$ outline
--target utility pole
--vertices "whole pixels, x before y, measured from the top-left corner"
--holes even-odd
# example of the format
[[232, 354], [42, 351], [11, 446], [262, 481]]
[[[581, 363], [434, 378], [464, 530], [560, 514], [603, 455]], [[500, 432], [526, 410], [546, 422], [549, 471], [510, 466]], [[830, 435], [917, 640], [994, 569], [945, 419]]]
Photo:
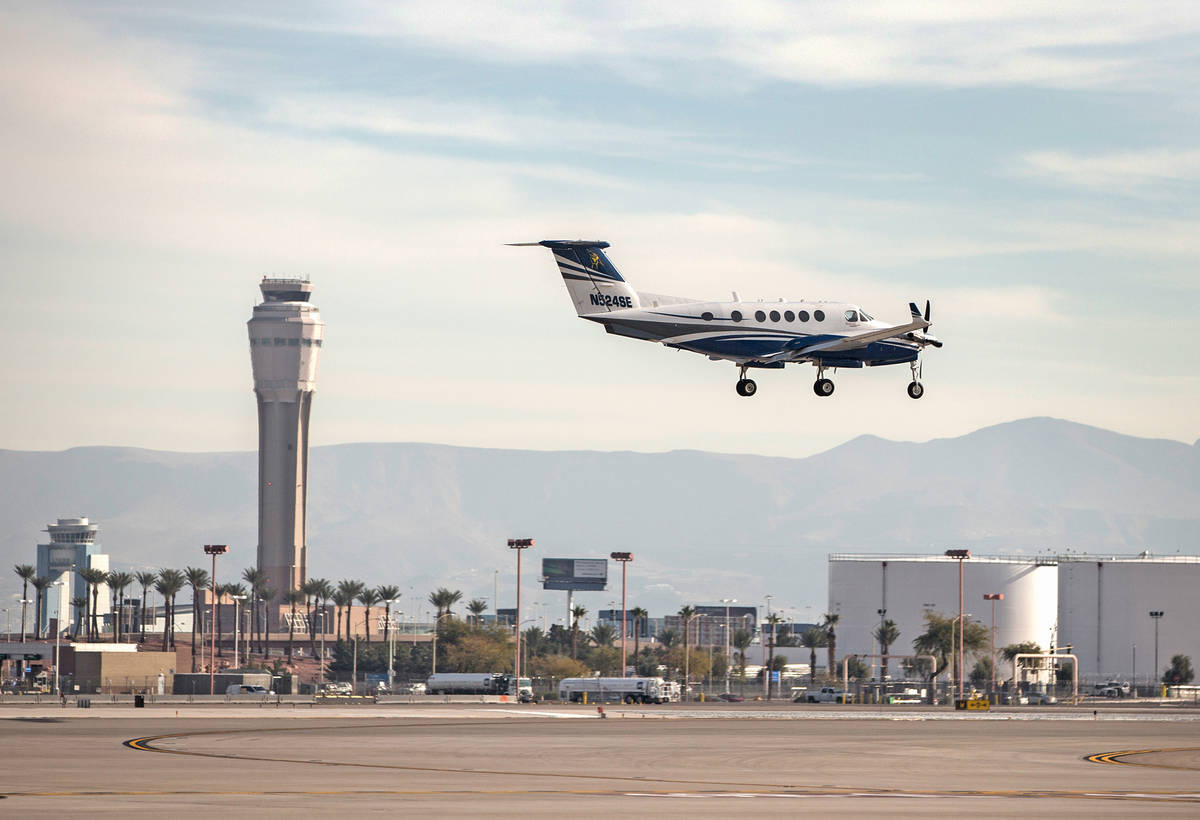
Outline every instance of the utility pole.
[[520, 693], [521, 662], [521, 556], [523, 551], [528, 548], [534, 546], [535, 542], [533, 538], [521, 538], [519, 539], [508, 539], [507, 544], [510, 549], [516, 550], [517, 558], [517, 578], [516, 601], [516, 611], [514, 620], [516, 637], [514, 666], [515, 670], [516, 686], [518, 698]]
[[[1156, 611], [1150, 611], [1149, 616], [1154, 620], [1155, 636], [1154, 663], [1153, 673], [1151, 677], [1152, 684], [1161, 684], [1159, 668], [1159, 622], [1166, 612], [1157, 609]], [[1161, 686], [1159, 690], [1161, 694]]]
[[991, 647], [991, 693], [995, 693], [996, 685], [995, 645], [996, 627], [995, 608], [997, 600], [1004, 600], [1004, 593], [984, 593], [983, 599], [991, 602], [992, 612]]
[[730, 669], [732, 665], [731, 654], [730, 631], [730, 604], [737, 602], [737, 599], [729, 598], [724, 598], [720, 601], [725, 604], [725, 648], [726, 662], [725, 691], [728, 695], [730, 691]]

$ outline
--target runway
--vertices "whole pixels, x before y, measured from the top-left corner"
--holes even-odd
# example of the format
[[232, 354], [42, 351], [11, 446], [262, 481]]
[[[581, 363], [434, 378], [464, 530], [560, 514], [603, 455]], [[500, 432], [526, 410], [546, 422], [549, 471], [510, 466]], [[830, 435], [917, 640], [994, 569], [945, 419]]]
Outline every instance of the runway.
[[574, 814], [724, 815], [732, 811], [784, 815], [806, 810], [839, 817], [869, 814], [1010, 816], [1034, 811], [1120, 816], [1143, 812], [1194, 817], [1200, 810], [1200, 723], [1193, 712], [1174, 715], [1126, 710], [1111, 719], [1083, 710], [1047, 710], [1013, 720], [952, 718], [947, 710], [854, 714], [836, 707], [795, 709], [749, 705], [708, 710], [671, 707], [616, 709], [601, 720], [593, 708], [437, 705], [375, 707], [265, 715], [262, 708], [240, 706], [169, 709], [93, 709], [83, 718], [65, 710], [43, 715], [16, 708], [0, 710], [7, 750], [20, 749], [4, 766], [2, 813], [17, 816], [195, 813], [215, 808], [230, 813], [280, 814], [394, 811], [441, 816]]

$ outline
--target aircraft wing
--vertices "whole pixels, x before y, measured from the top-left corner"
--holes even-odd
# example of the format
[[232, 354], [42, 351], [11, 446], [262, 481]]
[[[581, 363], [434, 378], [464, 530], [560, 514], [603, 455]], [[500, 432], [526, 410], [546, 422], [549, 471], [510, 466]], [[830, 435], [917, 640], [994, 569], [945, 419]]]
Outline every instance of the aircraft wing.
[[864, 347], [870, 343], [896, 337], [929, 327], [930, 323], [922, 317], [915, 304], [910, 304], [913, 319], [908, 323], [854, 335], [841, 337], [814, 344], [798, 346], [757, 360], [766, 363], [778, 361], [797, 361], [807, 359], [820, 352], [850, 350]]

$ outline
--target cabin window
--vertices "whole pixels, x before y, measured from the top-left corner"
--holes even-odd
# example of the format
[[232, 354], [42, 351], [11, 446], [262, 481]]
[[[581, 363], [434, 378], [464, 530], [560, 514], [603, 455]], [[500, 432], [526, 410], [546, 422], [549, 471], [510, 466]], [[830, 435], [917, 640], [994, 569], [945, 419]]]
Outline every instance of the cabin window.
[[822, 310], [815, 310], [813, 314], [815, 321], [820, 322], [824, 321], [825, 315]]
[[797, 313], [800, 322], [807, 322], [810, 318], [807, 311], [802, 310]]
[[858, 322], [858, 317], [856, 311], [852, 310], [847, 310], [844, 315], [847, 322]]
[[776, 322], [780, 321], [780, 315], [778, 311], [773, 311], [770, 312], [769, 316], [772, 322]]
[[701, 314], [701, 319], [705, 321], [712, 321], [714, 317], [711, 312], [705, 312]]
[[755, 319], [759, 322], [764, 322], [766, 319], [766, 315], [763, 311], [759, 310], [755, 312]]
[[791, 322], [795, 320], [795, 315], [792, 311], [788, 310], [784, 312], [784, 318], [787, 322]]
[[742, 321], [743, 317], [742, 312], [735, 310], [731, 312], [731, 318], [734, 322], [738, 322]]
[[862, 321], [871, 321], [875, 318], [860, 309], [859, 312], [861, 322]]

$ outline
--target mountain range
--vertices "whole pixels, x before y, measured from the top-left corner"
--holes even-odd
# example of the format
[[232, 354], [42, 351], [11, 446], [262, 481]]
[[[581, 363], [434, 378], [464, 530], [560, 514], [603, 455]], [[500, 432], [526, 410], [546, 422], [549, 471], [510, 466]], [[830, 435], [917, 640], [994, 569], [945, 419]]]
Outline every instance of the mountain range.
[[[480, 449], [417, 443], [344, 444], [313, 448], [310, 455], [309, 575], [400, 585], [403, 609], [441, 585], [491, 600], [497, 583], [501, 607], [513, 604], [515, 562], [505, 539], [534, 536], [537, 545], [524, 555], [526, 601], [542, 601], [551, 620], [565, 611], [565, 592], [542, 592], [536, 578], [542, 557], [603, 557], [613, 550], [632, 551], [628, 600], [657, 612], [731, 597], [760, 606], [766, 593], [807, 621], [825, 608], [828, 552], [940, 552], [952, 545], [994, 555], [1073, 551], [1099, 553], [1196, 553], [1200, 508], [1200, 444], [1138, 438], [1062, 420], [1031, 418], [985, 428], [964, 436], [909, 444], [864, 435], [825, 452], [801, 459], [684, 451], [657, 453]], [[207, 566], [203, 543], [228, 543], [232, 548], [217, 572], [226, 579], [254, 562], [256, 535], [256, 453], [193, 454], [114, 447], [83, 447], [57, 452], [0, 451], [0, 560], [7, 571], [0, 581], [5, 601], [19, 589], [11, 564], [33, 562], [46, 525], [59, 517], [83, 515], [100, 524], [100, 539], [115, 568]], [[609, 592], [575, 594], [593, 612], [620, 598], [619, 574], [612, 563]]]

